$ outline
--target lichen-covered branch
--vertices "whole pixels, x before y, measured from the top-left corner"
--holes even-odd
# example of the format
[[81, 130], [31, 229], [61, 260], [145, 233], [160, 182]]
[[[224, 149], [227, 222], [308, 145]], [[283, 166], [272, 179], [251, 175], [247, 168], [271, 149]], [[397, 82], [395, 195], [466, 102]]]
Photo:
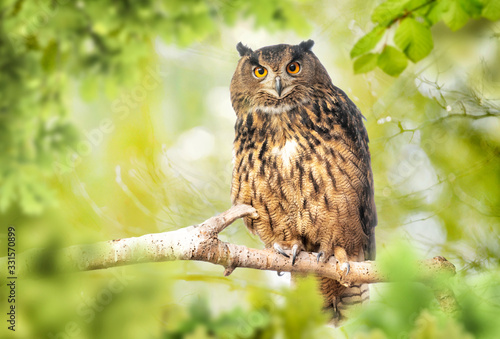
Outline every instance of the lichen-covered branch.
[[[219, 232], [236, 220], [245, 216], [258, 217], [254, 208], [247, 205], [235, 205], [223, 213], [207, 220], [201, 224], [187, 227], [174, 231], [108, 241], [89, 245], [78, 245], [53, 252], [36, 250], [25, 253], [19, 262], [18, 275], [25, 275], [39, 271], [40, 257], [49, 256], [60, 258], [58, 263], [58, 271], [81, 271], [102, 269], [139, 263], [181, 260], [192, 260], [203, 261], [221, 265], [226, 268], [224, 274], [228, 275], [237, 267], [286, 272], [312, 273], [338, 280], [345, 285], [391, 281], [390, 275], [382, 275], [375, 262], [350, 262], [350, 272], [346, 275], [333, 257], [327, 263], [317, 262], [315, 253], [301, 252], [293, 266], [290, 259], [270, 249], [254, 249], [239, 245], [223, 242], [218, 239]], [[407, 278], [418, 281], [424, 281], [438, 272], [453, 275], [456, 268], [443, 257], [436, 257], [432, 259], [420, 262], [417, 276]], [[438, 299], [453, 307], [449, 294], [440, 290]]]

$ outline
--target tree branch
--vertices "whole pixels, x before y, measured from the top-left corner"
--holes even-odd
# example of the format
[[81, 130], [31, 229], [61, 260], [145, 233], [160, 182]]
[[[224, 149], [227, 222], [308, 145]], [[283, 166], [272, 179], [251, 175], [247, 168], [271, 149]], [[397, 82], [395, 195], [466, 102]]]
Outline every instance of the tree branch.
[[[17, 268], [18, 277], [40, 272], [40, 258], [57, 258], [57, 271], [82, 271], [102, 269], [139, 263], [181, 260], [197, 260], [225, 266], [224, 275], [229, 275], [235, 268], [240, 267], [283, 272], [312, 273], [337, 280], [347, 286], [352, 284], [385, 282], [392, 281], [391, 276], [382, 274], [375, 263], [370, 261], [360, 262], [350, 262], [350, 272], [346, 275], [333, 257], [327, 263], [317, 262], [315, 253], [301, 252], [293, 266], [290, 259], [270, 249], [254, 249], [239, 245], [223, 242], [218, 239], [218, 234], [237, 219], [247, 216], [258, 218], [255, 208], [248, 205], [235, 205], [228, 210], [207, 220], [201, 224], [187, 227], [174, 231], [108, 241], [89, 245], [78, 245], [55, 251], [33, 250], [24, 253], [18, 261]], [[455, 275], [455, 266], [442, 257], [436, 257], [432, 259], [419, 262], [418, 275], [407, 279], [426, 282], [437, 273]], [[457, 305], [450, 290], [441, 288], [435, 289], [438, 300], [444, 302], [449, 310], [456, 310]], [[0, 261], [6, 260], [5, 256]]]

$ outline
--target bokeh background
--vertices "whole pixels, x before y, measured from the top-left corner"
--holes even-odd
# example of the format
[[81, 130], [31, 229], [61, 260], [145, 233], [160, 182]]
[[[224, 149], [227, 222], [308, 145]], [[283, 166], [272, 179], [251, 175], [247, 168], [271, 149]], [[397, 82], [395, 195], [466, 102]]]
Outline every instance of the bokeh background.
[[[497, 338], [500, 334], [500, 109], [500, 22], [476, 16], [451, 30], [446, 20], [432, 26], [433, 50], [425, 59], [410, 64], [402, 74], [393, 78], [378, 68], [364, 74], [354, 74], [350, 52], [356, 41], [372, 29], [371, 13], [382, 1], [307, 1], [276, 0], [262, 1], [197, 0], [145, 1], [17, 1], [1, 1], [0, 16], [0, 239], [3, 257], [6, 253], [8, 226], [15, 226], [17, 253], [32, 249], [50, 249], [172, 230], [198, 223], [230, 207], [231, 157], [235, 118], [229, 98], [229, 83], [239, 57], [234, 46], [240, 41], [254, 48], [279, 43], [296, 44], [311, 37], [316, 43], [313, 49], [337, 86], [343, 89], [363, 112], [370, 139], [379, 223], [376, 234], [379, 259], [391, 270], [405, 273], [413, 260], [443, 255], [457, 266], [457, 276], [450, 282], [463, 309], [453, 316], [442, 313], [427, 286], [418, 283], [380, 284], [371, 287], [373, 302], [340, 330], [325, 326], [313, 280], [307, 280], [290, 290], [289, 276], [240, 268], [226, 278], [221, 267], [195, 262], [167, 262], [72, 274], [58, 274], [53, 255], [40, 256], [38, 274], [18, 280], [16, 333], [6, 329], [7, 288], [3, 279], [0, 287], [1, 338], [455, 338]], [[261, 249], [262, 244], [238, 221], [220, 235], [223, 240]], [[448, 0], [457, 16], [468, 1]], [[472, 1], [499, 10], [498, 1]], [[392, 42], [390, 29], [381, 45]], [[8, 274], [2, 266], [2, 279]]]

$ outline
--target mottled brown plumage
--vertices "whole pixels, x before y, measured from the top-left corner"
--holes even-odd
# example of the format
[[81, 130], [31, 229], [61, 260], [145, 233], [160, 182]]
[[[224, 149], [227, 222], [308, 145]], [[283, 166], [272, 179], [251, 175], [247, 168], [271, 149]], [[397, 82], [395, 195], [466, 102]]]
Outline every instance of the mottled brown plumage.
[[[265, 47], [254, 51], [240, 43], [237, 47], [241, 57], [231, 82], [231, 99], [237, 118], [235, 129], [232, 188], [232, 202], [252, 205], [258, 211], [259, 219], [244, 218], [246, 226], [260, 237], [267, 247], [317, 252], [322, 253], [321, 260], [327, 261], [332, 254], [342, 263], [375, 258], [374, 228], [377, 222], [367, 133], [362, 120], [362, 114], [342, 90], [334, 86], [326, 70], [310, 49], [314, 43], [310, 40], [297, 45], [278, 45]], [[321, 291], [325, 298], [325, 306], [332, 308], [337, 319], [343, 317], [342, 310], [346, 304], [358, 303], [368, 298], [367, 287], [357, 286], [347, 289], [334, 280], [321, 278]]]

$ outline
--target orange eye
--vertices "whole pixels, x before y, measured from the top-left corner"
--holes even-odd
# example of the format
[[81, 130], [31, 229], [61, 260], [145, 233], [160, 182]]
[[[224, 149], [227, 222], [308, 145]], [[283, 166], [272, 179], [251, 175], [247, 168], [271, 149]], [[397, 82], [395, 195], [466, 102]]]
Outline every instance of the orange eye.
[[253, 72], [254, 72], [254, 75], [258, 78], [262, 78], [266, 76], [267, 74], [268, 73], [266, 68], [262, 67], [256, 67]]
[[287, 72], [291, 74], [297, 74], [300, 70], [300, 66], [298, 62], [293, 62], [289, 64], [288, 64], [287, 68]]

